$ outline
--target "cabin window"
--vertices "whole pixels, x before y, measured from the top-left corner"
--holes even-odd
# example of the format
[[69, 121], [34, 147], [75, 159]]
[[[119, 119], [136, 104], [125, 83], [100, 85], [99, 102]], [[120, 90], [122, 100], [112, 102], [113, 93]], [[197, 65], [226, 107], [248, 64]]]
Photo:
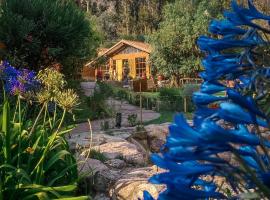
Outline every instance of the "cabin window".
[[146, 58], [137, 58], [135, 59], [136, 67], [136, 76], [138, 77], [142, 77], [143, 74], [146, 75]]

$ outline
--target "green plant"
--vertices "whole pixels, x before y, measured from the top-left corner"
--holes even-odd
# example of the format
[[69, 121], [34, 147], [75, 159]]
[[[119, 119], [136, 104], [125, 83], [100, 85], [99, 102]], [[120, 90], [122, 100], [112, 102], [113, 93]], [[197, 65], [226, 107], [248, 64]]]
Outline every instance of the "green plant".
[[200, 89], [200, 85], [198, 84], [185, 84], [182, 89], [182, 96], [185, 97], [191, 97], [193, 93], [199, 90]]
[[86, 18], [84, 13], [76, 5], [74, 1], [58, 0], [26, 0], [22, 1], [18, 0], [3, 0], [0, 5], [1, 6], [0, 27], [0, 41], [4, 43], [6, 55], [13, 64], [18, 67], [29, 67], [32, 69], [39, 70], [38, 66], [47, 66], [59, 63], [64, 64], [63, 71], [68, 73], [76, 73], [82, 61], [95, 53], [94, 49], [98, 44], [99, 38], [93, 29], [92, 23]]
[[97, 150], [93, 149], [90, 150], [90, 156], [89, 154], [90, 158], [98, 160], [102, 162], [106, 162], [108, 159], [103, 153]]
[[183, 105], [182, 90], [179, 88], [162, 88], [159, 90], [160, 94], [160, 102], [161, 100], [160, 106], [160, 110], [165, 111], [183, 111]]
[[100, 127], [101, 125], [101, 130], [106, 131], [110, 129], [110, 126], [109, 121], [105, 120], [106, 121], [101, 122]]
[[[76, 161], [70, 152], [65, 136], [71, 129], [63, 125], [65, 118], [67, 112], [72, 112], [73, 108], [77, 105], [77, 97], [73, 91], [64, 89], [65, 82], [61, 74], [53, 70], [49, 69], [42, 71], [35, 78], [34, 73], [26, 70], [18, 71], [5, 62], [1, 67], [3, 71], [0, 76], [5, 89], [2, 93], [3, 97], [0, 108], [1, 115], [0, 120], [0, 200], [35, 199], [60, 199], [75, 196], [76, 188], [76, 182], [78, 178]], [[29, 107], [35, 107], [39, 109], [38, 115], [28, 118]], [[52, 113], [49, 110], [49, 102], [55, 102]], [[52, 77], [58, 77], [57, 82], [52, 81]], [[88, 199], [88, 197], [78, 197], [79, 200]]]
[[87, 98], [86, 102], [90, 109], [91, 113], [91, 118], [94, 119], [104, 118], [112, 115], [112, 110], [107, 106], [107, 102], [106, 101], [110, 93], [108, 88], [105, 84], [101, 83], [98, 83], [97, 87], [95, 88], [94, 93], [92, 96], [88, 97]]
[[138, 122], [137, 121], [137, 114], [129, 114], [127, 119], [128, 119], [129, 124], [131, 127], [135, 126]]

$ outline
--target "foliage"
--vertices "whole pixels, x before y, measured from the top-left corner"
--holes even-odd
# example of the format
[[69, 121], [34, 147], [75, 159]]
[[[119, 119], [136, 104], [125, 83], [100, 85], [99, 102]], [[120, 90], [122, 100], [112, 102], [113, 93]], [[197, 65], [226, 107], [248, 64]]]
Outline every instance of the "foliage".
[[137, 123], [137, 114], [129, 114], [127, 120], [128, 118], [128, 122], [131, 127], [135, 126]]
[[179, 88], [160, 88], [159, 91], [160, 94], [159, 95], [161, 100], [174, 101], [176, 101], [174, 100], [180, 97], [182, 92], [181, 91]]
[[[36, 76], [34, 72], [23, 69], [18, 71], [7, 62], [3, 62], [0, 66], [1, 70], [0, 76], [2, 85], [6, 89], [2, 92], [3, 98], [0, 108], [1, 115], [0, 122], [1, 133], [0, 134], [0, 199], [60, 199], [75, 196], [76, 188], [76, 182], [78, 177], [76, 161], [69, 151], [69, 148], [64, 135], [70, 131], [67, 127], [63, 127], [66, 112], [71, 112], [73, 108], [77, 105], [76, 96], [70, 89], [67, 93], [72, 95], [69, 98], [74, 98], [73, 105], [70, 104], [71, 100], [65, 108], [63, 97], [66, 99], [63, 77], [57, 72], [51, 69], [47, 69], [41, 72]], [[27, 118], [30, 106], [39, 108], [39, 112], [36, 117], [31, 112], [31, 118]], [[49, 82], [50, 78], [55, 76], [59, 77], [57, 86]], [[53, 102], [54, 106], [51, 113], [49, 109], [49, 102]], [[88, 197], [77, 197], [78, 200], [88, 199]], [[58, 91], [62, 91], [60, 97]]]
[[143, 36], [151, 33], [158, 28], [158, 25], [162, 17], [162, 9], [164, 5], [168, 2], [172, 2], [174, 0], [153, 0], [149, 1], [145, 0], [117, 0], [103, 1], [85, 0], [81, 0], [80, 6], [93, 15], [98, 19], [96, 19], [101, 27], [102, 32], [105, 33], [105, 37], [107, 41], [125, 37], [131, 38], [145, 38]]
[[160, 113], [160, 117], [156, 119], [149, 121], [143, 124], [145, 125], [156, 124], [160, 124], [173, 121], [174, 116], [177, 114], [175, 111], [161, 111]]
[[106, 162], [108, 159], [104, 154], [99, 151], [95, 150], [96, 149], [91, 149], [90, 152], [89, 158], [90, 156], [90, 158], [98, 160], [102, 162]]
[[91, 119], [97, 119], [104, 118], [108, 116], [111, 116], [112, 112], [112, 111], [107, 105], [107, 101], [106, 103], [107, 98], [111, 95], [110, 88], [110, 87], [101, 82], [99, 82], [96, 87], [92, 96], [88, 97], [87, 98], [87, 104], [91, 111]]
[[224, 7], [224, 1], [208, 0], [197, 0], [193, 1], [187, 0], [182, 0], [166, 5], [164, 9], [164, 19], [160, 24], [160, 28], [150, 36], [150, 42], [154, 50], [150, 57], [154, 68], [161, 73], [168, 77], [172, 77], [177, 82], [179, 78], [185, 76], [194, 77], [200, 69], [200, 53], [195, 44], [195, 41], [201, 33], [206, 33], [207, 29], [206, 26], [212, 17], [219, 17]]
[[[225, 20], [213, 20], [208, 30], [214, 35], [213, 37], [201, 36], [198, 40], [199, 47], [206, 55], [202, 62], [205, 69], [201, 74], [204, 81], [199, 92], [193, 93], [193, 99], [197, 107], [193, 120], [192, 127], [182, 115], [176, 115], [174, 124], [169, 127], [170, 132], [162, 154], [152, 156], [153, 162], [167, 171], [153, 176], [150, 181], [157, 184], [166, 184], [166, 190], [159, 195], [159, 199], [266, 199], [270, 199], [269, 174], [270, 162], [268, 133], [270, 120], [259, 106], [258, 102], [267, 97], [270, 91], [268, 85], [270, 77], [270, 68], [259, 53], [261, 48], [268, 48], [269, 43], [266, 34], [270, 34], [270, 30], [259, 22], [270, 23], [270, 17], [258, 11], [251, 0], [247, 0], [248, 7], [240, 6], [236, 1], [232, 1], [232, 10], [224, 12]], [[225, 191], [223, 185], [218, 183], [217, 177], [224, 180], [229, 190]], [[234, 81], [234, 87], [230, 88], [224, 83], [228, 81]], [[208, 108], [211, 104], [217, 102], [221, 105], [217, 108]], [[149, 193], [145, 192], [145, 200], [153, 199]], [[220, 96], [216, 94], [226, 91], [227, 96]]]
[[98, 37], [93, 30], [91, 26], [91, 22], [87, 19], [82, 11], [72, 1], [60, 0], [26, 0], [22, 1], [18, 0], [4, 0], [1, 5], [0, 28], [0, 40], [4, 45], [6, 52], [5, 57], [8, 57], [13, 64], [19, 67], [27, 67], [33, 69], [38, 70], [38, 66], [48, 66], [59, 63], [64, 64], [64, 72], [70, 71], [68, 73], [79, 71], [75, 68], [78, 64], [79, 60], [89, 58], [93, 53], [98, 41]]
[[182, 96], [185, 97], [191, 97], [193, 93], [199, 90], [200, 89], [200, 85], [198, 84], [187, 84], [183, 86], [182, 91]]
[[[159, 92], [144, 92], [141, 94], [142, 98], [142, 107], [146, 109], [155, 109], [162, 112], [169, 111], [183, 111], [184, 109], [184, 105], [183, 98], [185, 97], [183, 94], [183, 89], [181, 88], [161, 88], [160, 87]], [[112, 93], [114, 97], [124, 100], [128, 101], [129, 103], [133, 105], [140, 106], [140, 93], [138, 93], [122, 88], [114, 86], [110, 88], [112, 88], [113, 93]], [[189, 99], [188, 108], [190, 112], [195, 109], [193, 103], [190, 103], [192, 99]], [[199, 85], [194, 85], [195, 90], [198, 86]]]

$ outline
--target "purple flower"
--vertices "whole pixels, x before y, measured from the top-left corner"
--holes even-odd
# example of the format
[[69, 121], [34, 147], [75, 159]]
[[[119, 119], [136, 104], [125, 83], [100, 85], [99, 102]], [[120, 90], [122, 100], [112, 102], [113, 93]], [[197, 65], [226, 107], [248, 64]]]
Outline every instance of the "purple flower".
[[37, 80], [36, 81], [36, 76], [35, 72], [25, 69], [18, 70], [12, 66], [6, 61], [3, 61], [0, 66], [0, 79], [3, 81], [5, 90], [12, 95], [17, 95], [22, 94], [28, 91], [35, 90], [38, 86], [39, 84]]

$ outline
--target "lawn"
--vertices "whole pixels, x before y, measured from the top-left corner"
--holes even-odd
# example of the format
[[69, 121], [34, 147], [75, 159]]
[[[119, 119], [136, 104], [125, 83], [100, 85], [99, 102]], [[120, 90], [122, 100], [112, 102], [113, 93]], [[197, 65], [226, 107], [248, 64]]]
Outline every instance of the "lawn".
[[[160, 124], [168, 122], [172, 122], [174, 121], [174, 117], [177, 113], [178, 112], [170, 111], [163, 111], [159, 113], [162, 115], [158, 118], [145, 123], [144, 124], [144, 125], [155, 124]], [[184, 113], [184, 114], [188, 120], [192, 119], [192, 113]]]

